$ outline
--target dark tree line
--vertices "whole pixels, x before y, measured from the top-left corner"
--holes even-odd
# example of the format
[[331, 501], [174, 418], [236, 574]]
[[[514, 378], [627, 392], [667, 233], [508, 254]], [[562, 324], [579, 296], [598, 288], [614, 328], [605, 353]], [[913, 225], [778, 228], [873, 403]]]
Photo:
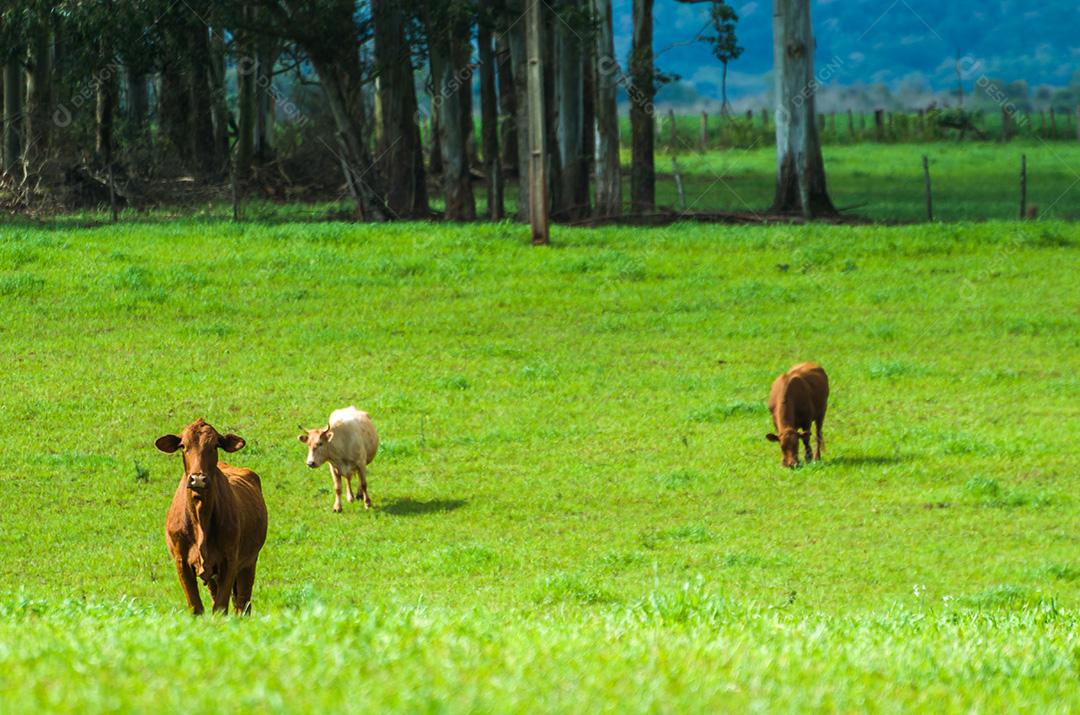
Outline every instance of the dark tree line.
[[[255, 0], [251, 2], [144, 0], [7, 0], [0, 10], [0, 57], [3, 85], [2, 165], [5, 184], [44, 193], [75, 178], [112, 184], [114, 174], [149, 180], [173, 168], [208, 184], [268, 175], [279, 157], [281, 137], [304, 128], [309, 112], [320, 116], [322, 131], [303, 137], [326, 157], [328, 170], [353, 198], [357, 219], [429, 218], [433, 199], [441, 198], [445, 219], [467, 221], [477, 218], [477, 186], [484, 186], [490, 218], [504, 216], [507, 182], [517, 182], [519, 219], [530, 217], [530, 193], [556, 221], [619, 214], [623, 209], [617, 96], [626, 94], [631, 122], [630, 207], [635, 213], [655, 210], [654, 102], [657, 80], [652, 48], [653, 0], [633, 1], [633, 46], [625, 63], [614, 57], [612, 0], [551, 0], [535, 10], [529, 0]], [[809, 190], [811, 209], [832, 209], [817, 194], [825, 190], [823, 170], [819, 182], [778, 181], [778, 210], [792, 210], [792, 195]], [[808, 0], [776, 0], [778, 4], [808, 6], [784, 32], [809, 32]], [[298, 88], [318, 98], [317, 105], [292, 106]], [[797, 147], [793, 167], [820, 168]], [[806, 79], [806, 66], [784, 80], [790, 85]]]

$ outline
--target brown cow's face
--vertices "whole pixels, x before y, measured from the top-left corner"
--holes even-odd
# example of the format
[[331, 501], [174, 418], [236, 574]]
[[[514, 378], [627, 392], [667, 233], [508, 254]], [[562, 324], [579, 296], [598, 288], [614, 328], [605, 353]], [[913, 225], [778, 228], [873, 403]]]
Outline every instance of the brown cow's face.
[[221, 435], [210, 425], [201, 418], [184, 429], [180, 436], [168, 434], [156, 439], [155, 446], [162, 451], [170, 454], [181, 448], [187, 488], [199, 496], [205, 491], [214, 475], [218, 473], [218, 448], [228, 452], [234, 452], [244, 447], [246, 443], [244, 439], [234, 434]]
[[800, 433], [796, 430], [784, 430], [779, 436], [771, 433], [765, 436], [770, 441], [779, 442], [782, 450], [782, 466], [792, 468], [798, 466], [799, 462], [799, 449]]
[[328, 446], [333, 437], [333, 432], [328, 428], [307, 430], [298, 436], [299, 441], [308, 445], [308, 454], [306, 462], [311, 469], [317, 468], [326, 462], [329, 456], [329, 450]]

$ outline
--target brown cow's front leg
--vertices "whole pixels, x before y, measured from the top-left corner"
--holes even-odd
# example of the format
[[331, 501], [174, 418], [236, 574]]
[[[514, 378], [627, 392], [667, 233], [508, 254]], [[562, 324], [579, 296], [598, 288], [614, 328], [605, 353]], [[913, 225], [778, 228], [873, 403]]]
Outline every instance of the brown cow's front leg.
[[239, 570], [236, 577], [233, 594], [233, 601], [234, 613], [238, 615], [250, 615], [250, 603], [255, 577], [255, 566], [253, 565], [245, 569]]
[[341, 504], [341, 475], [339, 471], [335, 466], [331, 465], [331, 470], [334, 484], [335, 498], [332, 511], [336, 513], [340, 513], [342, 509]]
[[808, 429], [806, 432], [801, 435], [801, 439], [804, 445], [805, 455], [805, 459], [808, 463], [813, 460], [813, 453], [810, 444], [810, 433]]
[[230, 564], [222, 567], [218, 575], [216, 586], [213, 595], [213, 609], [214, 613], [227, 613], [229, 605], [230, 597], [232, 596], [236, 581], [236, 572], [232, 565]]
[[184, 591], [190, 609], [194, 615], [200, 615], [205, 611], [198, 590], [198, 586], [193, 568], [179, 557], [176, 561], [176, 566], [179, 580]]

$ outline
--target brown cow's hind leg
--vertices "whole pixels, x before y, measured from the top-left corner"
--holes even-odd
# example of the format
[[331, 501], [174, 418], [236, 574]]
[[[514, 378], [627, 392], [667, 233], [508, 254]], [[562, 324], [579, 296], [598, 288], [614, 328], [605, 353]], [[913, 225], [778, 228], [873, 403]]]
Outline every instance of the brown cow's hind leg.
[[198, 590], [198, 586], [193, 568], [181, 559], [176, 560], [176, 566], [179, 579], [187, 600], [189, 608], [194, 615], [200, 615], [205, 611]]
[[811, 449], [810, 442], [810, 433], [808, 428], [801, 438], [804, 445], [805, 455], [805, 460], [808, 462], [812, 461], [813, 457], [813, 453]]
[[819, 460], [821, 459], [821, 454], [823, 447], [824, 441], [822, 433], [822, 428], [823, 420], [820, 419], [815, 422], [816, 428], [816, 450], [814, 455], [814, 459]]

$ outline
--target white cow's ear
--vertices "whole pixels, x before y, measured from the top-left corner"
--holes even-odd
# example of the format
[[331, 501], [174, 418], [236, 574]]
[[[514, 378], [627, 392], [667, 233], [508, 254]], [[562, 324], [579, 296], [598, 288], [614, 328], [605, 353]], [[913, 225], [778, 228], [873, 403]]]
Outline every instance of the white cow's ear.
[[323, 434], [324, 437], [326, 442], [330, 442], [333, 439], [334, 433], [332, 430], [326, 430]]
[[303, 433], [299, 435], [298, 436], [298, 440], [303, 443], [307, 443], [308, 441], [308, 437], [307, 433]]

